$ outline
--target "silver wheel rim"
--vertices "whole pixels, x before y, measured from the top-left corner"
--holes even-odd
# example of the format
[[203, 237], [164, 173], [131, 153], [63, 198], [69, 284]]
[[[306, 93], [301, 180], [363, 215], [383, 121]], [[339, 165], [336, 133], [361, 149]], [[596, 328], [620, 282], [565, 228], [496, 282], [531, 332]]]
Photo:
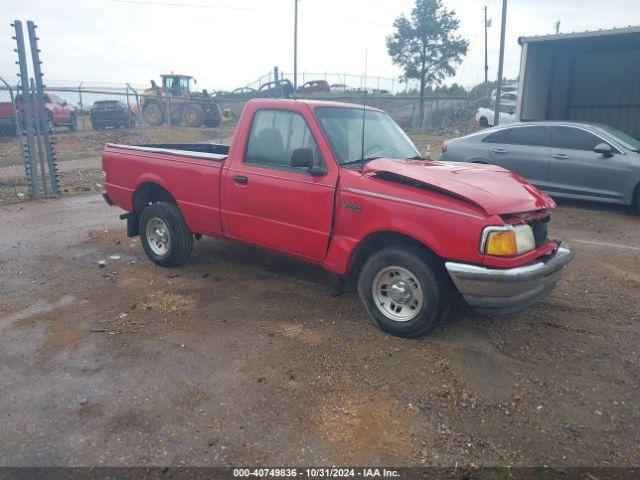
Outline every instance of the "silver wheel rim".
[[372, 289], [372, 295], [375, 303], [380, 312], [388, 318], [394, 321], [402, 322], [406, 322], [415, 318], [421, 310], [424, 303], [424, 296], [422, 287], [416, 276], [411, 272], [403, 267], [395, 266], [387, 266], [378, 272], [373, 282]]
[[146, 235], [149, 246], [156, 255], [163, 256], [170, 250], [170, 236], [168, 228], [164, 221], [159, 218], [154, 217], [147, 222], [146, 231]]

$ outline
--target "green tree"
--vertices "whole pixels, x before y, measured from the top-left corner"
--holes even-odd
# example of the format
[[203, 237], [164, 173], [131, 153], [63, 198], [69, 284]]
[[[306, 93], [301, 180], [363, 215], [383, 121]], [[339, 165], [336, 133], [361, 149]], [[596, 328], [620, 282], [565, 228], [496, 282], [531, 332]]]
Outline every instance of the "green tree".
[[393, 24], [395, 31], [386, 38], [388, 52], [394, 64], [399, 65], [404, 71], [402, 80], [414, 79], [418, 80], [420, 85], [420, 116], [419, 125], [422, 126], [424, 115], [424, 106], [425, 90], [427, 85], [439, 85], [443, 79], [455, 74], [455, 65], [459, 64], [467, 53], [468, 41], [462, 38], [456, 33], [459, 26], [459, 21], [456, 17], [455, 11], [446, 9], [441, 0], [417, 0], [409, 19], [403, 14], [395, 19]]

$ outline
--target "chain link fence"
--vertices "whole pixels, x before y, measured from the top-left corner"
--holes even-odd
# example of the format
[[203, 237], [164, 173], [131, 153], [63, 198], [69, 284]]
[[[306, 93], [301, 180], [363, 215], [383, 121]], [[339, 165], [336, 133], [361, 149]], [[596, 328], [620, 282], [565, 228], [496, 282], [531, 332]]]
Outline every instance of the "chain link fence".
[[[236, 94], [219, 92], [195, 98], [191, 97], [163, 95], [156, 113], [160, 116], [154, 118], [147, 106], [158, 97], [147, 89], [128, 85], [103, 87], [81, 84], [49, 86], [46, 90], [47, 110], [51, 117], [51, 128], [55, 136], [58, 167], [62, 192], [102, 191], [101, 152], [106, 143], [126, 144], [161, 143], [230, 143], [238, 119], [246, 102], [260, 94], [252, 91]], [[297, 98], [319, 99], [368, 105], [386, 111], [411, 136], [422, 151], [435, 157], [443, 138], [465, 134], [477, 128], [474, 116], [478, 105], [467, 97], [429, 97], [425, 99], [424, 118], [420, 121], [419, 97], [410, 95], [375, 92], [354, 91], [333, 93], [299, 94]], [[16, 86], [0, 85], [0, 202], [25, 198], [25, 171], [19, 136], [20, 126], [16, 119]], [[185, 109], [189, 104], [200, 103], [206, 110], [210, 104], [216, 104], [220, 116], [219, 121], [209, 122], [203, 108]]]
[[[22, 147], [20, 140], [20, 122], [16, 115], [15, 102], [16, 93], [14, 89], [7, 85], [0, 91], [0, 188], [12, 188], [23, 187], [26, 185], [25, 174], [25, 169], [23, 160]], [[14, 194], [17, 196], [17, 189]]]

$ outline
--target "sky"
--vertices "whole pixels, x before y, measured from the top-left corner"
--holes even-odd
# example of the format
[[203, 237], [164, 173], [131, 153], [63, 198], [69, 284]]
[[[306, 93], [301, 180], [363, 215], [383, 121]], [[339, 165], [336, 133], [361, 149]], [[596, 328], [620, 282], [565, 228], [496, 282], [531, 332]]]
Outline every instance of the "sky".
[[[294, 0], [3, 0], [0, 12], [0, 76], [15, 85], [16, 71], [12, 23], [13, 19], [34, 20], [37, 25], [46, 83], [50, 85], [100, 85], [123, 86], [126, 82], [145, 87], [162, 73], [176, 72], [194, 75], [200, 89], [229, 90], [252, 83], [276, 66], [286, 73], [293, 72]], [[414, 0], [299, 0], [298, 82], [323, 77], [326, 72], [331, 83], [344, 83], [360, 87], [355, 77], [342, 82], [344, 74], [362, 75], [366, 65], [370, 87], [375, 88], [380, 76], [380, 88], [398, 88], [397, 79], [403, 72], [390, 61], [384, 40], [391, 31], [394, 17], [411, 12]], [[555, 21], [560, 21], [560, 33], [640, 25], [640, 8], [636, 0], [519, 0], [509, 0], [508, 7], [504, 73], [507, 78], [517, 78], [520, 58], [519, 36], [553, 34]], [[487, 6], [492, 25], [489, 29], [489, 78], [496, 79], [500, 33], [501, 0], [444, 0], [445, 7], [455, 10], [460, 22], [459, 32], [470, 44], [467, 57], [447, 83], [457, 83], [470, 87], [483, 81], [484, 73], [483, 7]]]

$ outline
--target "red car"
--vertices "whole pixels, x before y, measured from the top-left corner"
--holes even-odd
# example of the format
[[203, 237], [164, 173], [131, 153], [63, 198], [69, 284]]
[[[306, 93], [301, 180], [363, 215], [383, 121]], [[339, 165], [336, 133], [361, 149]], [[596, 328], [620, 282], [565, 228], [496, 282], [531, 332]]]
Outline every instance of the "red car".
[[15, 120], [13, 104], [10, 102], [0, 102], [0, 135], [16, 135], [16, 124]]
[[307, 82], [298, 88], [298, 93], [310, 94], [319, 93], [329, 93], [331, 89], [327, 81], [321, 80], [315, 80]]
[[336, 273], [335, 295], [341, 291], [344, 279], [355, 279], [361, 301], [375, 324], [395, 335], [411, 337], [423, 334], [445, 317], [454, 298], [459, 295], [479, 311], [490, 313], [514, 313], [544, 298], [559, 281], [563, 267], [572, 259], [571, 249], [546, 235], [553, 199], [504, 168], [486, 165], [435, 162], [422, 159], [416, 147], [386, 113], [368, 107], [364, 127], [362, 106], [330, 102], [256, 99], [246, 103], [231, 146], [209, 144], [124, 146], [106, 145], [101, 166], [106, 174], [105, 201], [125, 209], [129, 236], [140, 235], [142, 246], [151, 261], [168, 268], [186, 263], [195, 240], [203, 236], [223, 238], [282, 252]]
[[[51, 93], [45, 93], [45, 106], [47, 113], [47, 120], [50, 128], [61, 126], [67, 127], [71, 131], [77, 130], [77, 120], [76, 115], [73, 109], [67, 102], [56, 95]], [[17, 94], [15, 101], [18, 108], [19, 117], [22, 119], [24, 111], [23, 100], [22, 94]], [[33, 106], [34, 118], [39, 118], [39, 109]], [[5, 104], [11, 107], [11, 104]], [[11, 108], [11, 116], [13, 114]]]

